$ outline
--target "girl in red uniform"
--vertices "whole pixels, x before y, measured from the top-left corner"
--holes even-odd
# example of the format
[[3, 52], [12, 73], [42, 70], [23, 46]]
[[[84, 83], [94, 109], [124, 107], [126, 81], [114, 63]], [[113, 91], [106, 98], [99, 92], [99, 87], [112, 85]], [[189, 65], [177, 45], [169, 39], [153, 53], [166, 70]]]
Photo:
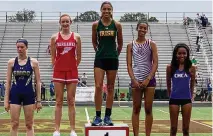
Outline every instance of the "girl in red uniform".
[[56, 96], [55, 113], [55, 131], [52, 136], [60, 136], [60, 125], [62, 113], [63, 97], [64, 93], [63, 95], [65, 84], [66, 86], [67, 91], [67, 95], [68, 113], [70, 122], [71, 130], [70, 136], [77, 136], [75, 132], [75, 96], [76, 88], [78, 81], [78, 68], [77, 68], [81, 60], [81, 39], [79, 34], [70, 31], [70, 26], [72, 22], [70, 16], [66, 14], [63, 14], [60, 18], [59, 22], [61, 27], [61, 31], [57, 33], [52, 35], [51, 40], [51, 56], [53, 68], [53, 78], [55, 89]]

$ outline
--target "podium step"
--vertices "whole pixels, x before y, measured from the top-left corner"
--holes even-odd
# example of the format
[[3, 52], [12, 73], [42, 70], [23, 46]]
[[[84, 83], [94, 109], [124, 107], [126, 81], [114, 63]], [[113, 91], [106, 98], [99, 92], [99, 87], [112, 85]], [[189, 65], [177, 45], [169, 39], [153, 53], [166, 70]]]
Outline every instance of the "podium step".
[[129, 126], [126, 124], [114, 124], [114, 126], [91, 126], [91, 124], [85, 124], [85, 136], [129, 136]]

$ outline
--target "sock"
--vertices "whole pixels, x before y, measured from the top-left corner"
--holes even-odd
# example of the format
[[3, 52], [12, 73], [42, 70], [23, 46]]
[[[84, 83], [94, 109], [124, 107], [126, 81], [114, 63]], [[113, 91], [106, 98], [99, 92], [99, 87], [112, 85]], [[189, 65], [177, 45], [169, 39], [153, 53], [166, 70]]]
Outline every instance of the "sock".
[[111, 113], [112, 109], [108, 108], [106, 108], [105, 112], [105, 116], [111, 116]]
[[96, 116], [101, 117], [101, 111], [96, 111]]

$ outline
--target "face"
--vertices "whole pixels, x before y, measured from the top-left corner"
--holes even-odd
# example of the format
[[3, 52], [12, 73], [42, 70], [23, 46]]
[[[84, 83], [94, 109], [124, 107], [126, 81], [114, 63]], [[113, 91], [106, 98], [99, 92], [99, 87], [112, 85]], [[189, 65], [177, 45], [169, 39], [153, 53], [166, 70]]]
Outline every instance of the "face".
[[187, 50], [185, 48], [181, 47], [180, 48], [179, 47], [176, 55], [177, 59], [181, 64], [184, 63], [184, 62], [187, 57]]
[[101, 9], [102, 15], [102, 17], [107, 18], [111, 17], [113, 9], [112, 8], [110, 4], [104, 4]]
[[70, 29], [71, 21], [69, 16], [65, 16], [61, 17], [60, 23], [62, 30], [65, 30]]
[[25, 44], [23, 43], [17, 43], [16, 45], [18, 54], [20, 54], [21, 55], [26, 53], [27, 48]]
[[144, 23], [140, 23], [138, 26], [137, 31], [138, 31], [138, 35], [141, 36], [145, 36], [148, 31], [148, 25]]

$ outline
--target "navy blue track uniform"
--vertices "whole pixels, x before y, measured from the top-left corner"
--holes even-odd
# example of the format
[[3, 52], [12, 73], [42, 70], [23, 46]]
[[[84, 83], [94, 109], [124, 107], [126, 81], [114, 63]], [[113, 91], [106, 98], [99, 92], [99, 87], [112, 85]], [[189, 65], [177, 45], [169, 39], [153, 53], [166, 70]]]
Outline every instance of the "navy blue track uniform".
[[33, 73], [33, 69], [31, 65], [30, 57], [29, 56], [25, 65], [19, 65], [18, 62], [18, 57], [16, 57], [15, 60], [14, 65], [12, 71], [12, 84], [10, 92], [10, 104], [24, 105], [28, 105], [36, 103], [35, 102], [35, 95], [32, 82]]

